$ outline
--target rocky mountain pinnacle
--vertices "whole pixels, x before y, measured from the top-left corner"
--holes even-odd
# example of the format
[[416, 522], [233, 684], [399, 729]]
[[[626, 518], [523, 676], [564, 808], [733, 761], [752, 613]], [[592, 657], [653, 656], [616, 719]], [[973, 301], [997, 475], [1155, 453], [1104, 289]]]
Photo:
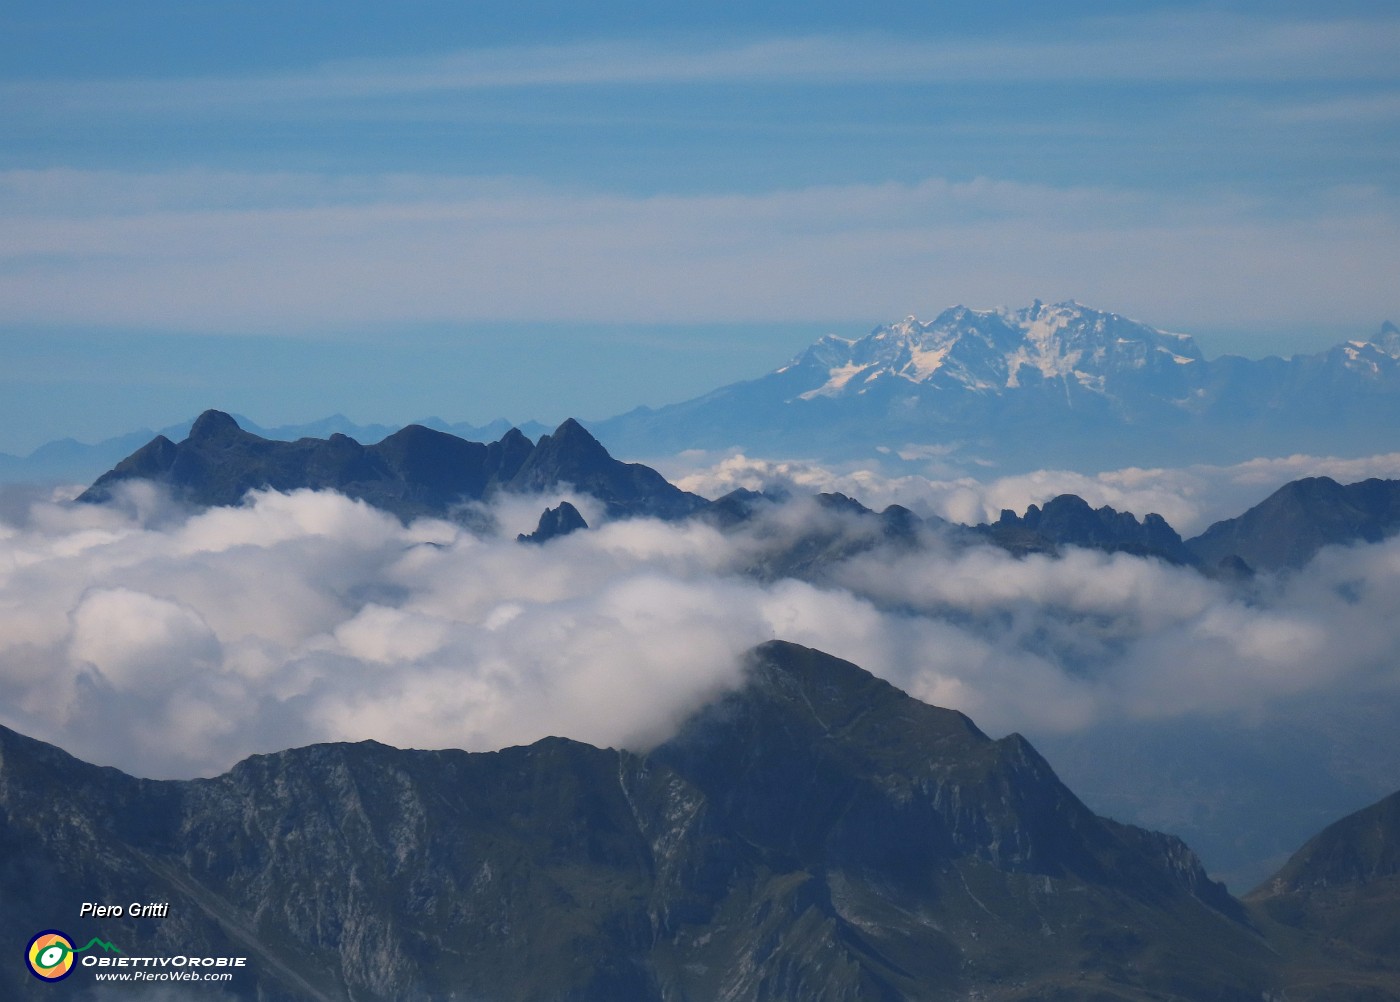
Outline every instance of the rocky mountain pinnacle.
[[546, 508], [541, 515], [536, 529], [528, 534], [520, 534], [516, 537], [519, 542], [536, 543], [543, 543], [579, 530], [588, 529], [588, 524], [576, 507], [568, 501], [562, 501], [556, 508]]

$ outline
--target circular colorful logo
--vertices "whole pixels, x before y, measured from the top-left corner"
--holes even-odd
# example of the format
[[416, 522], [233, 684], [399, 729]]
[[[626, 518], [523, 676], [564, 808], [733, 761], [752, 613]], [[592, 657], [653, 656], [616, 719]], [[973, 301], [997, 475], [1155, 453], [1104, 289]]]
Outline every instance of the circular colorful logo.
[[67, 977], [71, 972], [74, 962], [72, 943], [65, 933], [55, 930], [49, 930], [39, 933], [32, 938], [26, 950], [26, 958], [29, 969], [34, 976], [45, 981], [56, 981]]

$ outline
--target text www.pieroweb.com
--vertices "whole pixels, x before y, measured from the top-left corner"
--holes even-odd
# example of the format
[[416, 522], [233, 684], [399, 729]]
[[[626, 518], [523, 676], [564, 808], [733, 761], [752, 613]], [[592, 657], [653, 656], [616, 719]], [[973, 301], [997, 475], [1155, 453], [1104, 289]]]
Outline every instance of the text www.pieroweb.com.
[[100, 981], [179, 982], [226, 982], [233, 980], [233, 974], [229, 972], [163, 971], [139, 971], [129, 972], [108, 971], [94, 973], [95, 980]]

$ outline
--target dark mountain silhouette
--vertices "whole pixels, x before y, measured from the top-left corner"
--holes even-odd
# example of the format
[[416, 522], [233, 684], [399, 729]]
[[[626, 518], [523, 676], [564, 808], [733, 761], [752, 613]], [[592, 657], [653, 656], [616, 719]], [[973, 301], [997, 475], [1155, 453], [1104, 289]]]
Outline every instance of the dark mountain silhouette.
[[510, 479], [509, 490], [543, 490], [563, 482], [603, 502], [612, 515], [651, 515], [664, 518], [680, 518], [693, 513], [708, 503], [705, 499], [687, 493], [672, 485], [655, 470], [640, 464], [619, 462], [577, 421], [568, 418], [552, 435], [543, 436]]
[[1095, 509], [1075, 494], [1059, 495], [1041, 507], [1030, 505], [1023, 517], [1005, 509], [996, 523], [978, 526], [977, 530], [1011, 552], [1041, 552], [1067, 545], [1145, 556], [1156, 556], [1177, 564], [1193, 563], [1194, 559], [1175, 530], [1159, 514], [1149, 513], [1140, 523], [1134, 515], [1105, 506]]
[[784, 492], [762, 492], [739, 487], [713, 501], [696, 516], [720, 529], [729, 529], [746, 523], [763, 513], [771, 510], [773, 506], [790, 500], [790, 495]]
[[[92, 480], [156, 436], [150, 429], [141, 429], [90, 444], [67, 438], [46, 443], [24, 457], [0, 453], [0, 483], [73, 483]], [[336, 433], [347, 435], [362, 443], [376, 443], [405, 426], [378, 424], [356, 424], [341, 413], [306, 423], [263, 427], [243, 416], [235, 414], [234, 418], [242, 429], [267, 439], [290, 442], [305, 438], [327, 438]], [[551, 429], [529, 420], [516, 425], [501, 418], [478, 427], [465, 422], [449, 423], [437, 417], [426, 417], [412, 423], [471, 440], [491, 441], [499, 437], [514, 427], [534, 440]], [[186, 438], [195, 419], [191, 418], [160, 429], [158, 433], [174, 441]]]
[[[964, 529], [934, 516], [922, 519], [901, 505], [890, 505], [878, 513], [842, 493], [820, 493], [804, 499], [773, 495], [740, 489], [715, 500], [694, 516], [726, 532], [746, 532], [744, 571], [766, 581], [790, 576], [818, 582], [843, 561], [881, 547], [904, 552], [923, 546], [935, 537], [970, 545], [979, 541]], [[789, 501], [807, 508], [796, 517], [780, 514], [775, 506]]]
[[497, 491], [532, 491], [568, 484], [601, 500], [611, 516], [644, 515], [679, 518], [705, 505], [704, 500], [679, 490], [650, 468], [616, 461], [576, 422], [569, 420], [536, 445], [514, 428], [488, 445], [413, 424], [368, 447], [338, 433], [327, 439], [304, 438], [291, 443], [271, 440], [243, 431], [230, 415], [210, 410], [201, 415], [179, 445], [160, 435], [101, 476], [78, 500], [88, 502], [108, 501], [116, 484], [136, 477], [165, 485], [181, 500], [201, 506], [237, 505], [249, 490], [265, 488], [287, 491], [304, 488], [336, 490], [407, 519], [419, 516], [446, 516], [464, 502], [484, 499]]
[[588, 528], [587, 522], [574, 505], [567, 501], [563, 501], [556, 507], [547, 509], [542, 513], [536, 529], [528, 534], [519, 534], [516, 539], [521, 542], [542, 543], [575, 531]]
[[[245, 432], [230, 415], [208, 410], [195, 421], [186, 440], [177, 444], [160, 435], [122, 461], [79, 497], [83, 502], [106, 502], [119, 482], [139, 478], [165, 485], [180, 499], [202, 506], [238, 504], [250, 489], [332, 489], [403, 517], [449, 516], [465, 502], [487, 499], [498, 491], [531, 492], [566, 484], [601, 501], [610, 517], [649, 516], [673, 520], [697, 515], [726, 531], [752, 522], [783, 498], [740, 490], [713, 502], [680, 490], [647, 465], [619, 462], [580, 424], [570, 418], [535, 444], [515, 429], [485, 445], [415, 424], [367, 447], [344, 435], [282, 443]], [[817, 495], [818, 506], [834, 514], [851, 516], [845, 524], [817, 525], [792, 544], [793, 552], [765, 554], [761, 574], [800, 574], [881, 543], [896, 541], [914, 545], [923, 531], [963, 545], [985, 539], [1015, 554], [1055, 551], [1070, 546], [1156, 557], [1178, 564], [1197, 564], [1216, 576], [1245, 582], [1254, 571], [1300, 567], [1325, 545], [1378, 541], [1400, 529], [1400, 481], [1370, 480], [1345, 486], [1320, 476], [1291, 482], [1240, 516], [1217, 523], [1186, 543], [1161, 516], [1150, 512], [1143, 519], [1107, 506], [1094, 509], [1076, 495], [1061, 495], [1018, 516], [1006, 509], [997, 522], [968, 529], [936, 518], [922, 519], [896, 504], [877, 514], [844, 494]], [[571, 531], [580, 527], [581, 517], [566, 519]]]
[[1237, 557], [1254, 570], [1276, 570], [1302, 567], [1324, 546], [1378, 541], [1400, 530], [1400, 481], [1372, 479], [1344, 486], [1325, 476], [1292, 481], [1240, 516], [1213, 524], [1204, 533], [1188, 541], [1185, 546], [1205, 565], [1213, 565]]
[[[225, 992], [258, 1000], [443, 999], [639, 1002], [731, 998], [810, 1002], [917, 999], [1259, 999], [1272, 985], [1273, 954], [1179, 840], [1094, 817], [1019, 735], [991, 741], [963, 715], [922, 704], [845, 661], [776, 641], [754, 652], [746, 685], [696, 713], [672, 740], [643, 756], [553, 738], [492, 753], [396, 750], [373, 742], [316, 746], [250, 758], [217, 779], [155, 782], [84, 764], [51, 747], [0, 728], [0, 855], [6, 898], [0, 925], [11, 943], [48, 928], [111, 941], [129, 955], [238, 955], [250, 959]], [[165, 919], [79, 919], [80, 902], [169, 901]], [[18, 962], [0, 968], [5, 997], [25, 997], [30, 978]]]

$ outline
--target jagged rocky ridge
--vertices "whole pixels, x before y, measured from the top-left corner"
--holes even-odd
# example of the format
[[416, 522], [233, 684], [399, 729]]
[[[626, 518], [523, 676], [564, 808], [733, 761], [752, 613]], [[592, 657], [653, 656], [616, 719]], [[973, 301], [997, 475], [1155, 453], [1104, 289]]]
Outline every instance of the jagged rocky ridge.
[[[559, 738], [491, 753], [400, 751], [373, 742], [318, 746], [253, 757], [213, 780], [154, 782], [83, 764], [53, 748], [0, 728], [0, 863], [8, 896], [0, 921], [10, 942], [47, 927], [110, 940], [130, 952], [246, 955], [250, 966], [226, 990], [236, 997], [265, 1000], [585, 1000], [637, 1002], [727, 998], [803, 1002], [918, 999], [1248, 999], [1274, 988], [1276, 959], [1243, 912], [1178, 840], [1094, 817], [1022, 737], [989, 740], [962, 714], [921, 704], [849, 663], [778, 641], [754, 651], [746, 685], [697, 712], [673, 739], [646, 754], [600, 749]], [[169, 900], [167, 919], [77, 920], [77, 901]], [[0, 969], [6, 997], [21, 997], [28, 976], [18, 964]]]
[[[541, 492], [567, 486], [601, 501], [609, 517], [701, 518], [726, 531], [751, 523], [788, 498], [740, 489], [713, 501], [681, 491], [649, 466], [618, 461], [579, 423], [571, 419], [535, 444], [513, 428], [494, 444], [474, 443], [417, 425], [408, 427], [369, 447], [337, 433], [325, 440], [306, 438], [286, 444], [244, 432], [230, 415], [208, 410], [195, 422], [187, 439], [177, 444], [160, 435], [98, 479], [78, 500], [103, 503], [124, 480], [147, 479], [167, 487], [177, 498], [201, 506], [238, 504], [252, 488], [337, 490], [407, 519], [424, 515], [451, 517], [469, 502], [488, 499], [498, 492]], [[1185, 541], [1158, 513], [1143, 518], [1105, 506], [1094, 509], [1076, 495], [1061, 495], [1020, 515], [1007, 509], [995, 523], [969, 527], [919, 516], [897, 504], [877, 513], [841, 493], [816, 495], [818, 506], [847, 520], [814, 526], [782, 553], [769, 553], [755, 570], [761, 575], [802, 574], [863, 549], [891, 541], [914, 545], [928, 532], [957, 545], [990, 542], [1015, 554], [1051, 553], [1068, 546], [1154, 557], [1228, 577], [1300, 567], [1325, 545], [1378, 541], [1400, 530], [1400, 481], [1369, 480], [1345, 487], [1323, 476], [1292, 482], [1237, 518], [1216, 523], [1199, 536]], [[566, 501], [544, 512], [535, 531], [518, 538], [538, 544], [588, 526], [575, 507]]]
[[303, 488], [335, 490], [405, 518], [448, 515], [462, 504], [487, 498], [498, 492], [526, 492], [566, 483], [600, 500], [612, 516], [648, 515], [666, 518], [682, 517], [704, 505], [704, 499], [682, 492], [649, 467], [617, 461], [572, 418], [535, 444], [514, 428], [493, 444], [476, 443], [418, 425], [409, 426], [368, 447], [340, 433], [325, 439], [304, 438], [290, 443], [265, 439], [242, 430], [230, 415], [210, 409], [197, 418], [186, 439], [177, 444], [160, 435], [102, 476], [77, 500], [88, 502], [108, 501], [116, 484], [133, 479], [149, 480], [167, 487], [177, 498], [200, 506], [237, 505], [250, 489], [265, 488], [286, 491]]
[[1022, 517], [1004, 509], [995, 524], [978, 526], [977, 530], [1012, 552], [1038, 552], [1064, 545], [1159, 557], [1176, 564], [1193, 564], [1195, 557], [1177, 532], [1158, 514], [1150, 513], [1140, 522], [1132, 513], [1118, 512], [1107, 505], [1096, 510], [1076, 495], [1059, 495], [1041, 507], [1032, 504]]
[[[188, 419], [153, 432], [147, 429], [125, 433], [90, 444], [67, 438], [46, 443], [24, 457], [0, 453], [0, 483], [77, 483], [95, 477], [159, 434], [174, 441], [186, 439], [195, 419]], [[267, 439], [290, 442], [305, 438], [327, 438], [338, 433], [366, 442], [377, 442], [401, 429], [405, 425], [357, 424], [341, 413], [311, 422], [264, 427], [243, 416], [233, 415], [241, 428]], [[489, 441], [499, 438], [513, 427], [534, 440], [552, 430], [534, 421], [515, 424], [500, 418], [480, 427], [465, 422], [450, 423], [436, 417], [426, 417], [410, 423], [470, 440]]]

